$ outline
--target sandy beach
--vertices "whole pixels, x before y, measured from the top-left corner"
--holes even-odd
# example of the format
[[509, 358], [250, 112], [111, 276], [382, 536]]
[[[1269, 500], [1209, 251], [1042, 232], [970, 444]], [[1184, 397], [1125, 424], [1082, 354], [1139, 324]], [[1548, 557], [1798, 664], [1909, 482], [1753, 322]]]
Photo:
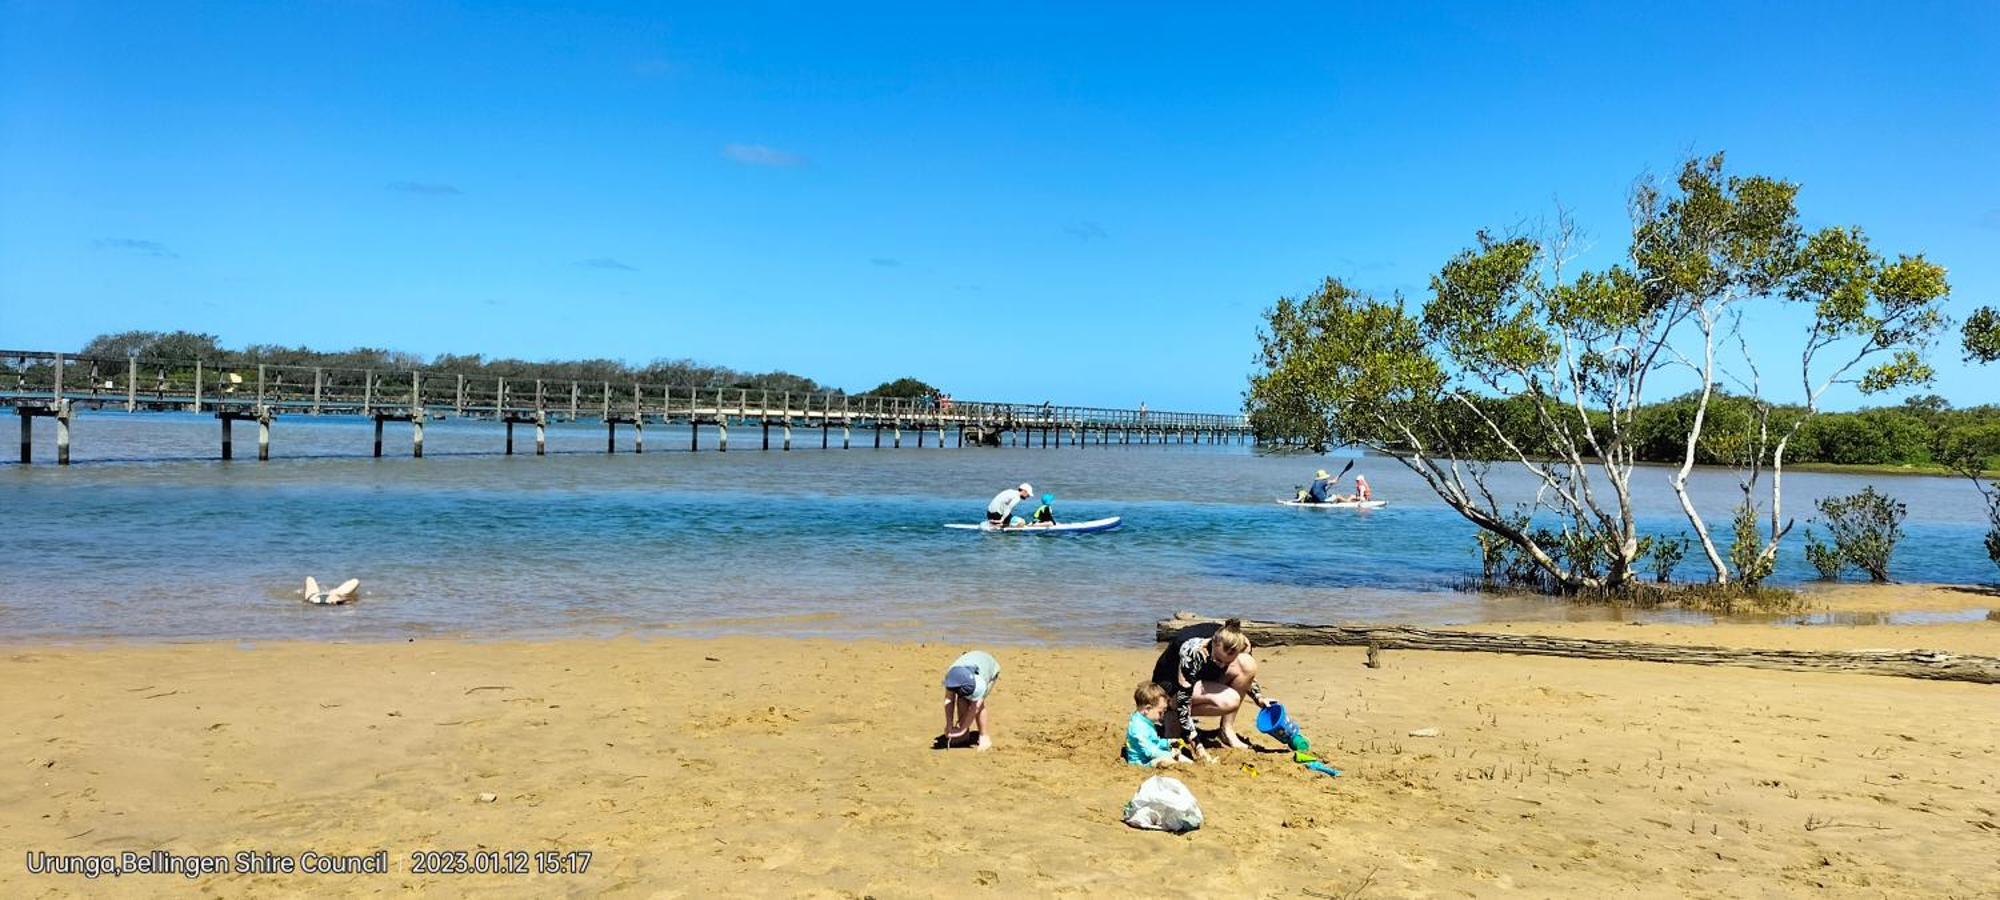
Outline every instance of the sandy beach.
[[[960, 646], [747, 638], [584, 641], [127, 645], [8, 648], [0, 662], [9, 715], [0, 739], [0, 841], [12, 858], [0, 876], [6, 896], [341, 893], [693, 896], [724, 890], [746, 895], [881, 896], [1057, 894], [1207, 896], [1991, 896], [2000, 890], [2000, 736], [1994, 687], [1898, 678], [1444, 653], [1387, 652], [1382, 669], [1366, 669], [1356, 648], [1262, 648], [1264, 682], [1345, 776], [1329, 781], [1274, 753], [1236, 751], [1180, 774], [1205, 807], [1207, 827], [1183, 837], [1128, 829], [1117, 814], [1144, 774], [1115, 760], [1131, 690], [1154, 657], [1149, 649], [993, 647], [1007, 668], [993, 697], [997, 746], [989, 753], [929, 750], [939, 726], [937, 677]], [[263, 874], [82, 876], [27, 873], [25, 853], [110, 854], [161, 848], [179, 853], [388, 854], [388, 875]], [[583, 874], [413, 875], [411, 853], [424, 850], [592, 851]], [[1905, 645], [1906, 629], [1740, 627], [1671, 629], [1761, 646]], [[2000, 624], [1983, 622], [1915, 628], [1921, 646], [1990, 653]], [[1593, 625], [1658, 638], [1664, 627]]]

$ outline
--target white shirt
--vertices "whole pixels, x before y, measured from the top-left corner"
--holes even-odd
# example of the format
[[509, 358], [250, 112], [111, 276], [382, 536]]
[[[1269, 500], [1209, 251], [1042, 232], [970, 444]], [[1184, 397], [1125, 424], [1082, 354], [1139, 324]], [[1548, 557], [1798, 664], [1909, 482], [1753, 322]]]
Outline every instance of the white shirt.
[[1018, 489], [1011, 488], [998, 493], [988, 505], [987, 512], [1000, 516], [1003, 520], [1011, 515], [1016, 506], [1022, 501]]

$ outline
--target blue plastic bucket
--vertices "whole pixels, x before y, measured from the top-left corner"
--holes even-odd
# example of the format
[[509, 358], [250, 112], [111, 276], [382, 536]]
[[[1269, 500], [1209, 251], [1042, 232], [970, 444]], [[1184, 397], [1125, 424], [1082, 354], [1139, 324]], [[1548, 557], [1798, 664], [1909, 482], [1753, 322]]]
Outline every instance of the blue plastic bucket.
[[1257, 730], [1289, 745], [1299, 731], [1297, 724], [1291, 720], [1282, 704], [1274, 702], [1259, 711], [1256, 721]]

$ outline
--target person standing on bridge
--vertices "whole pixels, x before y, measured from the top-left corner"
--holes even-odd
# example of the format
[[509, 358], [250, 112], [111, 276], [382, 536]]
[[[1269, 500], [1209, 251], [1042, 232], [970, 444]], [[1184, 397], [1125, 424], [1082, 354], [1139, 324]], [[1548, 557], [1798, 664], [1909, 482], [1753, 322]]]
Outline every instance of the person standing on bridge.
[[997, 527], [1006, 527], [1013, 523], [1014, 518], [1013, 513], [1019, 503], [1033, 496], [1033, 490], [1030, 484], [1023, 483], [1014, 488], [1001, 491], [989, 503], [986, 513], [987, 522]]

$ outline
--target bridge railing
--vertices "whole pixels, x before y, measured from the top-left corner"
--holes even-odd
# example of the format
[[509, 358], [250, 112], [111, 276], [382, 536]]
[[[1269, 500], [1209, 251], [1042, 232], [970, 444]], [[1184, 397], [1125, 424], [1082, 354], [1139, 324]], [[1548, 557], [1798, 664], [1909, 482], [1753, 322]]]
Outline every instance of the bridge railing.
[[274, 364], [217, 364], [212, 361], [90, 357], [39, 351], [0, 350], [0, 401], [18, 404], [70, 399], [141, 409], [183, 408], [201, 412], [388, 415], [445, 414], [491, 418], [544, 414], [552, 419], [785, 418], [797, 421], [885, 421], [917, 427], [1178, 430], [1231, 431], [1247, 427], [1241, 415], [931, 398], [912, 399], [825, 392], [789, 392], [764, 389], [520, 378], [415, 369], [370, 369]]

